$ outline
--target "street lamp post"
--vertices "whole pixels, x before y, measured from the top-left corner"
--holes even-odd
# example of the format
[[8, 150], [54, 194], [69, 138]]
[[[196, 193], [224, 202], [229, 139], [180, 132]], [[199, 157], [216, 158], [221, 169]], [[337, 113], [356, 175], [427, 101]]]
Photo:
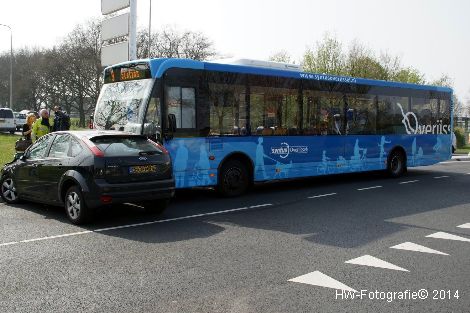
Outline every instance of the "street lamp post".
[[1, 24], [0, 25], [1, 26], [6, 27], [9, 29], [10, 33], [10, 75], [10, 93], [9, 106], [12, 110], [13, 100], [13, 86], [12, 71], [13, 57], [12, 34], [12, 30], [10, 26], [9, 25]]

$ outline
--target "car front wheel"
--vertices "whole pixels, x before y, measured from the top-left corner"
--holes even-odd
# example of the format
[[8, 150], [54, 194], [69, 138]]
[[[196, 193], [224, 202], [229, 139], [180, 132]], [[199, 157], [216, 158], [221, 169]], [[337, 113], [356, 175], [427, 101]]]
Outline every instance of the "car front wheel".
[[4, 176], [0, 182], [1, 186], [1, 196], [4, 201], [9, 204], [14, 204], [19, 202], [19, 199], [15, 184], [13, 178], [12, 178], [8, 176]]
[[77, 186], [71, 186], [67, 191], [64, 201], [65, 209], [68, 219], [74, 224], [82, 224], [88, 221], [90, 217], [90, 211], [87, 207], [83, 198], [83, 196], [80, 190]]

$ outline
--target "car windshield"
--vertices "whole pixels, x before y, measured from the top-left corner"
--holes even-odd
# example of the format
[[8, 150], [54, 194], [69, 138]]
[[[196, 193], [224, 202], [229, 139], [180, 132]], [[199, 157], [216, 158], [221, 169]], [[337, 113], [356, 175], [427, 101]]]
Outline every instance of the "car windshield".
[[147, 102], [153, 85], [154, 79], [137, 80], [105, 84], [102, 89], [95, 109], [94, 124], [97, 129], [116, 130], [128, 131], [134, 133], [140, 133], [139, 128], [141, 127], [145, 111], [145, 105]]

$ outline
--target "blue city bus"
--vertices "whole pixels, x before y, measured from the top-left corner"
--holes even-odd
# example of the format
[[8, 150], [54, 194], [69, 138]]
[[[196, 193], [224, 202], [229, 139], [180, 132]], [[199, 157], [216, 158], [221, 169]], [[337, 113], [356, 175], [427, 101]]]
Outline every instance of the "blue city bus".
[[401, 176], [408, 167], [431, 165], [451, 158], [452, 108], [452, 90], [448, 88], [318, 74], [306, 73], [283, 64], [268, 62], [240, 62], [236, 64], [224, 64], [220, 62], [204, 62], [185, 59], [148, 59], [127, 62], [108, 67], [104, 71], [104, 83], [94, 112], [94, 127], [98, 129], [113, 129], [142, 134], [162, 143], [171, 155], [177, 188], [188, 188], [198, 186], [215, 186], [223, 195], [234, 196], [244, 193], [254, 182], [258, 182], [324, 175], [368, 171], [385, 170], [393, 177]]

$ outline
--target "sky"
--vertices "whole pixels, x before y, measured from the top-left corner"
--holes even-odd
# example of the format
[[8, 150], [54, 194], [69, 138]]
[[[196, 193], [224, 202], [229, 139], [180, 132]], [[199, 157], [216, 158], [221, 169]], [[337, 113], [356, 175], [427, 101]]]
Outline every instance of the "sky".
[[[158, 30], [168, 25], [183, 30], [200, 31], [210, 38], [219, 54], [230, 56], [265, 60], [278, 51], [286, 50], [298, 64], [307, 48], [312, 47], [328, 32], [334, 35], [347, 47], [355, 39], [377, 53], [384, 52], [401, 57], [403, 64], [420, 70], [430, 81], [439, 78], [443, 73], [453, 78], [455, 94], [463, 101], [470, 101], [470, 0], [327, 0], [273, 0], [269, 1], [255, 0], [165, 0], [138, 0], [138, 28], [148, 28], [149, 18], [149, 2], [152, 1], [152, 30]], [[25, 47], [52, 47], [77, 25], [91, 18], [101, 17], [101, 0], [0, 0], [0, 24], [7, 24], [13, 28], [13, 50]], [[10, 50], [10, 33], [7, 28], [0, 26], [0, 53]]]

